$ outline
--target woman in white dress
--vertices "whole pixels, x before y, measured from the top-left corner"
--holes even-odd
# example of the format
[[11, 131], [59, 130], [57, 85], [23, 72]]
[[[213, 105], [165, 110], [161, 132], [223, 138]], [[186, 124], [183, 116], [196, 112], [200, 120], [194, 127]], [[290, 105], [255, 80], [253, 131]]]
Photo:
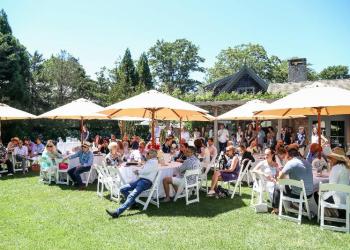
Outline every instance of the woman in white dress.
[[266, 179], [266, 191], [268, 191], [270, 199], [272, 202], [273, 193], [276, 183], [276, 179], [278, 175], [279, 169], [279, 167], [276, 161], [274, 153], [271, 149], [266, 149], [264, 153], [265, 155], [265, 160], [260, 162], [256, 165], [252, 171], [253, 171], [265, 177]]

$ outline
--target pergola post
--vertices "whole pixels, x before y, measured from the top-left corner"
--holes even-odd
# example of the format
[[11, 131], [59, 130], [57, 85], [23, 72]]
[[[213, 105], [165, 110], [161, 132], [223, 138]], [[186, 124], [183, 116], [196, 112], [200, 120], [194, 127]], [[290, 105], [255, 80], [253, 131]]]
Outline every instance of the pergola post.
[[278, 119], [277, 132], [276, 139], [279, 140], [281, 139], [282, 125], [282, 119]]
[[[214, 144], [218, 149], [218, 121], [216, 120], [214, 120], [214, 129], [213, 133], [214, 139]], [[218, 108], [216, 105], [214, 108], [214, 116], [217, 117], [218, 115]]]

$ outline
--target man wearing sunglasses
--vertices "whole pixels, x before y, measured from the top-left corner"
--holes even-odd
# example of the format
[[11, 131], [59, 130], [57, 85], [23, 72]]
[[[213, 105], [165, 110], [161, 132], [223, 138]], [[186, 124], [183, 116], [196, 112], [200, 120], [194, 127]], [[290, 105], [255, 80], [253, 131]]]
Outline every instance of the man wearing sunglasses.
[[82, 149], [76, 153], [70, 156], [65, 158], [66, 159], [70, 159], [79, 158], [79, 166], [75, 167], [72, 168], [68, 170], [68, 174], [75, 184], [75, 185], [79, 186], [80, 191], [81, 190], [85, 189], [85, 187], [82, 182], [80, 175], [82, 173], [90, 171], [91, 167], [93, 163], [93, 153], [89, 150], [90, 146], [90, 142], [84, 142], [82, 146]]

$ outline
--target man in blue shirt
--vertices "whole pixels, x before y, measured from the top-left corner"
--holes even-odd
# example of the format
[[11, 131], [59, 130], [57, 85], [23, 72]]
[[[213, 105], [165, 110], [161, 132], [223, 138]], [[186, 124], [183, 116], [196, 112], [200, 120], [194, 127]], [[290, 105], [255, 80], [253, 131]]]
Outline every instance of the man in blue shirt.
[[[289, 179], [298, 180], [298, 181], [303, 180], [305, 188], [306, 195], [309, 200], [313, 195], [313, 179], [312, 168], [311, 164], [307, 162], [307, 161], [300, 157], [298, 150], [295, 148], [288, 148], [286, 157], [288, 161], [280, 173], [278, 178], [281, 179], [286, 178], [287, 174], [289, 177]], [[300, 188], [294, 187], [290, 188], [286, 187], [285, 191], [285, 195], [294, 198], [299, 198], [301, 190]], [[273, 196], [273, 200], [272, 205], [276, 214], [279, 206], [280, 194], [280, 190], [277, 188], [275, 188]]]
[[68, 170], [68, 173], [70, 177], [76, 185], [78, 185], [80, 190], [83, 190], [85, 187], [82, 182], [80, 175], [82, 173], [90, 171], [91, 167], [93, 163], [93, 153], [89, 150], [90, 144], [89, 142], [84, 142], [82, 146], [82, 150], [81, 150], [74, 154], [68, 157], [70, 159], [79, 158], [79, 165]]

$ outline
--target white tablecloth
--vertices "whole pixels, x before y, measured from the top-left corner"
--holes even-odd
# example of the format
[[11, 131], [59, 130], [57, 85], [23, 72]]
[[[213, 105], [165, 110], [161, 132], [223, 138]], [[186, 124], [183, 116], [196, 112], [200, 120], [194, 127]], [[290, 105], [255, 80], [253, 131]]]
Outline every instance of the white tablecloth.
[[81, 142], [79, 141], [75, 142], [58, 142], [57, 144], [57, 148], [62, 154], [66, 154], [67, 152], [71, 153], [72, 151], [72, 149], [76, 148], [74, 147], [79, 147], [81, 146]]
[[[101, 165], [103, 161], [105, 156], [103, 155], [94, 155], [94, 156], [93, 164], [100, 165]], [[70, 160], [69, 159], [68, 165], [69, 163], [69, 168], [71, 168], [75, 167], [79, 165], [79, 158], [75, 158]], [[92, 183], [97, 177], [97, 173], [95, 169], [93, 169], [91, 173], [91, 174], [90, 178], [89, 183]], [[88, 177], [89, 171], [88, 172], [82, 173], [81, 176], [83, 182], [85, 183]]]
[[[173, 175], [178, 173], [178, 167], [182, 164], [178, 162], [170, 162], [172, 163], [167, 163], [167, 166], [160, 166], [159, 169], [159, 184], [158, 182], [159, 188], [159, 197], [165, 197], [165, 194], [163, 184], [163, 179], [168, 176], [173, 176]], [[120, 174], [121, 174], [123, 179], [128, 183], [132, 182], [137, 180], [137, 176], [134, 174], [133, 170], [138, 169], [140, 169], [140, 167], [134, 166], [125, 167], [127, 166], [122, 166], [119, 168]], [[172, 192], [171, 196], [173, 194], [173, 190]]]

